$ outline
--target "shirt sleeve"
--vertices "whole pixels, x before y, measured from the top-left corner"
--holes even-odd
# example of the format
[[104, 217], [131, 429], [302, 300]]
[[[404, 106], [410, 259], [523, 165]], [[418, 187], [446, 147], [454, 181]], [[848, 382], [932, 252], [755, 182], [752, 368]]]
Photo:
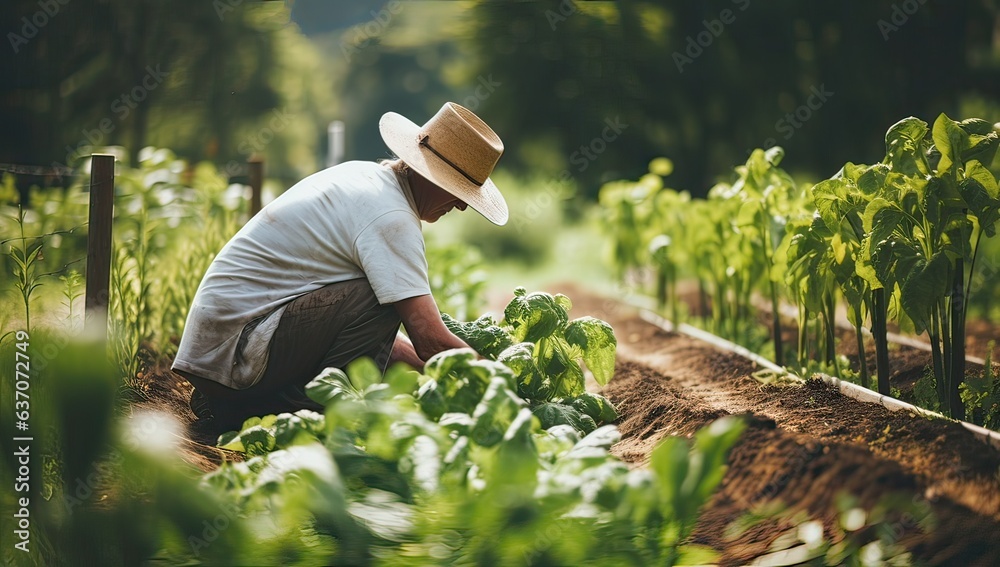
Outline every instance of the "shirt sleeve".
[[361, 232], [354, 243], [358, 262], [364, 272], [380, 304], [388, 304], [412, 297], [430, 294], [425, 246], [419, 220], [410, 212], [397, 210], [388, 212], [378, 217]]

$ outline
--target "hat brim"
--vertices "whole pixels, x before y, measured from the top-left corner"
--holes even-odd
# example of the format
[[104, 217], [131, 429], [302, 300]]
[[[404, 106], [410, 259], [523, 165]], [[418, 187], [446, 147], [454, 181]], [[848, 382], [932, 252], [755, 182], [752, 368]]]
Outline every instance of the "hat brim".
[[491, 179], [487, 179], [483, 185], [476, 184], [432, 152], [418, 143], [419, 126], [398, 113], [388, 112], [381, 117], [379, 124], [379, 129], [384, 142], [395, 155], [423, 177], [462, 200], [492, 223], [501, 226], [507, 223], [509, 216], [508, 208], [504, 198]]

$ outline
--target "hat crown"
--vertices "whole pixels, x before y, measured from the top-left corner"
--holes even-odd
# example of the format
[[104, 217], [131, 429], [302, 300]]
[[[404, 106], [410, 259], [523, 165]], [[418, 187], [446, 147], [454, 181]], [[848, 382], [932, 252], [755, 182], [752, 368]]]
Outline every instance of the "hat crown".
[[490, 176], [504, 149], [502, 142], [497, 134], [481, 119], [469, 110], [457, 104], [448, 102], [435, 115], [422, 126], [418, 135], [418, 143], [428, 149], [475, 184], [483, 185]]

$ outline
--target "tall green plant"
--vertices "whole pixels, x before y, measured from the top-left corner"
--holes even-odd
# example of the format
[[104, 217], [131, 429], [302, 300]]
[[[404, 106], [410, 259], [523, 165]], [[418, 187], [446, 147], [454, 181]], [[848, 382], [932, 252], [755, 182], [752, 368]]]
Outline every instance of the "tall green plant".
[[817, 334], [816, 344], [820, 346], [826, 364], [835, 367], [835, 358], [833, 324], [836, 283], [834, 269], [836, 255], [829, 245], [835, 236], [820, 216], [815, 216], [810, 219], [790, 223], [787, 236], [778, 253], [786, 262], [786, 280], [799, 311], [797, 356], [799, 367], [809, 368], [809, 360], [812, 355], [809, 345], [809, 322], [813, 319]]
[[[659, 308], [664, 309], [669, 305], [670, 319], [676, 324], [681, 323], [680, 301], [677, 284], [682, 272], [690, 263], [689, 251], [684, 242], [688, 224], [691, 220], [690, 194], [684, 191], [679, 191], [663, 186], [653, 197], [653, 214], [651, 232], [652, 237], [648, 244], [648, 253], [656, 273], [656, 297]], [[650, 175], [656, 175], [663, 179], [673, 171], [673, 163], [665, 158], [657, 158], [650, 163]]]
[[62, 294], [66, 301], [64, 304], [67, 309], [67, 326], [68, 330], [71, 334], [75, 334], [82, 326], [82, 321], [77, 321], [76, 313], [74, 311], [74, 307], [78, 299], [84, 293], [81, 273], [75, 270], [70, 270], [67, 274], [59, 277], [63, 284]]
[[886, 136], [887, 154], [884, 162], [889, 168], [878, 196], [866, 205], [863, 219], [867, 237], [864, 249], [872, 267], [861, 270], [872, 285], [888, 289], [898, 286], [900, 305], [917, 333], [927, 332], [932, 345], [932, 361], [942, 407], [951, 417], [962, 418], [965, 412], [959, 392], [965, 371], [964, 341], [965, 307], [965, 265], [975, 263], [976, 250], [970, 247], [970, 239], [976, 224], [988, 236], [995, 234], [995, 226], [1000, 215], [1000, 196], [995, 178], [983, 164], [992, 162], [1000, 139], [989, 124], [980, 120], [953, 121], [942, 113], [931, 130], [925, 122], [915, 118], [904, 119], [890, 128]]
[[25, 209], [19, 205], [16, 220], [20, 233], [19, 237], [7, 240], [3, 243], [13, 242], [17, 244], [11, 244], [10, 255], [14, 263], [14, 284], [19, 293], [24, 308], [25, 318], [25, 331], [31, 332], [31, 298], [35, 290], [41, 285], [40, 280], [41, 276], [37, 272], [37, 267], [42, 249], [43, 242], [41, 238], [25, 237]]
[[869, 381], [862, 328], [870, 312], [872, 321], [872, 333], [875, 338], [876, 352], [877, 390], [884, 395], [890, 394], [886, 319], [887, 311], [884, 287], [880, 281], [876, 286], [860, 275], [865, 263], [862, 253], [866, 237], [863, 215], [867, 206], [877, 195], [883, 185], [888, 169], [885, 165], [863, 166], [848, 163], [832, 178], [818, 183], [811, 190], [816, 212], [813, 222], [816, 231], [822, 233], [817, 253], [825, 255], [824, 268], [834, 280], [845, 300], [848, 318], [855, 330], [862, 382], [867, 386]]
[[767, 285], [767, 294], [771, 303], [772, 331], [775, 361], [780, 366], [785, 366], [780, 313], [782, 296], [777, 285], [783, 281], [783, 263], [776, 259], [776, 253], [784, 237], [787, 221], [796, 197], [795, 183], [787, 173], [778, 167], [785, 154], [781, 147], [775, 146], [765, 151], [757, 149], [753, 151], [745, 164], [736, 168], [738, 178], [732, 189], [738, 192], [741, 203], [736, 225], [749, 242], [752, 256], [759, 264]]

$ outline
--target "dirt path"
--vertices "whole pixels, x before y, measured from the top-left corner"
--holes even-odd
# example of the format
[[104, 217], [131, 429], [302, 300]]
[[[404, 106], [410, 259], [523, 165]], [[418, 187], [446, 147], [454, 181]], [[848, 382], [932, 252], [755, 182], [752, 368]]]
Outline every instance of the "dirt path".
[[[763, 386], [749, 375], [756, 369], [750, 362], [684, 336], [667, 333], [639, 319], [636, 311], [615, 301], [599, 298], [565, 285], [562, 290], [574, 300], [573, 316], [592, 315], [611, 322], [619, 339], [619, 363], [615, 379], [605, 388], [605, 394], [620, 408], [622, 440], [613, 451], [629, 463], [644, 464], [652, 448], [666, 435], [687, 435], [721, 415], [750, 414], [750, 427], [730, 456], [730, 466], [721, 489], [704, 514], [693, 539], [724, 551], [727, 563], [739, 564], [765, 552], [770, 544], [792, 524], [780, 521], [766, 522], [732, 540], [723, 537], [728, 525], [743, 514], [777, 501], [822, 520], [829, 531], [838, 520], [838, 497], [849, 493], [865, 508], [875, 507], [885, 495], [896, 494], [896, 513], [886, 520], [914, 555], [931, 564], [1000, 565], [1000, 452], [975, 439], [954, 423], [889, 412], [881, 407], [855, 401], [816, 381], [803, 386]], [[930, 510], [939, 527], [925, 534], [918, 526], [925, 518]]]

